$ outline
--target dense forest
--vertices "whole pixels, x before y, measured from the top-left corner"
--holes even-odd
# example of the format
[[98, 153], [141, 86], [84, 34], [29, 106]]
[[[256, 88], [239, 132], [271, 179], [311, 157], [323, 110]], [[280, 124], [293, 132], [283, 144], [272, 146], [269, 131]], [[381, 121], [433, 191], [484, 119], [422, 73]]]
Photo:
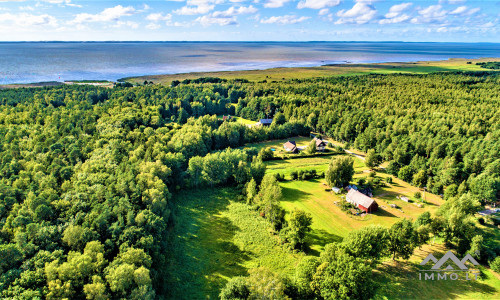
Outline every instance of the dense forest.
[[[254, 204], [293, 245], [298, 245], [305, 232], [292, 233], [293, 223], [286, 224], [278, 203], [273, 202], [273, 195], [277, 194], [275, 178], [266, 177], [262, 157], [254, 149], [241, 147], [248, 143], [308, 134], [315, 131], [365, 151], [371, 150], [389, 163], [386, 171], [406, 181], [449, 199], [457, 199], [464, 194], [483, 203], [496, 201], [500, 195], [500, 76], [495, 73], [441, 73], [426, 75], [371, 75], [255, 83], [238, 80], [229, 81], [210, 79], [175, 82], [170, 87], [150, 84], [136, 87], [118, 83], [113, 89], [82, 86], [0, 90], [0, 298], [97, 299], [117, 298], [150, 299], [165, 295], [169, 287], [165, 285], [168, 244], [166, 233], [175, 221], [169, 215], [177, 193], [204, 186], [237, 186], [256, 195], [248, 198], [249, 204]], [[216, 117], [225, 114], [240, 116], [247, 119], [274, 118], [270, 127], [250, 126]], [[327, 249], [320, 259], [308, 262], [313, 270], [323, 261], [331, 261], [340, 246], [332, 246]], [[360, 265], [360, 281], [367, 280], [368, 272]], [[298, 211], [295, 219], [308, 221]], [[316, 296], [330, 297], [319, 291]]]

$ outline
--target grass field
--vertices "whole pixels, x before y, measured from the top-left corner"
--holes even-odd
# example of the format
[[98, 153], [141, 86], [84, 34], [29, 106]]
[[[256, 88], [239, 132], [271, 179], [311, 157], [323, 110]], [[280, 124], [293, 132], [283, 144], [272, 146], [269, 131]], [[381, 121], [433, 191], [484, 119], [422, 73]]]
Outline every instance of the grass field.
[[[179, 74], [163, 75], [153, 75], [120, 79], [132, 83], [142, 84], [146, 80], [161, 84], [169, 84], [174, 80], [194, 79], [202, 77], [217, 77], [227, 79], [246, 79], [250, 81], [258, 81], [267, 80], [268, 82], [275, 81], [280, 81], [292, 79], [302, 79], [315, 77], [338, 76], [352, 75], [375, 74], [409, 73], [422, 74], [443, 71], [482, 71], [486, 70], [475, 64], [477, 62], [498, 61], [498, 59], [490, 58], [492, 59], [452, 59], [441, 61], [427, 61], [403, 63], [402, 62], [386, 63], [362, 64], [348, 64], [330, 65], [315, 67], [287, 68], [275, 68], [263, 70], [233, 71], [211, 72], [200, 72]], [[467, 64], [470, 60], [471, 64]]]
[[[168, 269], [169, 299], [217, 299], [219, 291], [231, 277], [247, 275], [249, 269], [262, 266], [289, 278], [293, 278], [296, 265], [307, 255], [317, 256], [328, 243], [341, 241], [352, 230], [372, 224], [378, 224], [388, 227], [402, 218], [414, 218], [426, 211], [435, 212], [444, 201], [438, 196], [426, 192], [423, 208], [397, 199], [397, 195], [404, 195], [412, 199], [415, 192], [420, 190], [386, 173], [377, 172], [375, 176], [392, 177], [393, 183], [374, 190], [374, 197], [379, 204], [379, 211], [365, 216], [353, 216], [342, 211], [334, 202], [341, 200], [340, 196], [332, 193], [323, 179], [303, 181], [285, 181], [280, 183], [283, 189], [282, 205], [288, 212], [296, 208], [309, 212], [313, 218], [312, 231], [307, 234], [305, 253], [293, 252], [280, 245], [277, 236], [272, 234], [266, 221], [247, 205], [237, 201], [239, 192], [234, 188], [194, 190], [189, 193], [175, 195], [173, 212], [175, 227], [169, 232], [171, 248]], [[387, 259], [374, 271], [373, 278], [378, 286], [374, 299], [500, 299], [500, 276], [487, 268], [480, 266], [481, 274], [478, 281], [444, 280], [425, 281], [418, 278], [419, 271], [430, 268], [418, 264], [431, 252], [438, 258], [448, 250], [440, 243], [418, 248], [408, 261], [394, 261]], [[281, 173], [287, 176], [294, 170], [315, 169], [319, 172], [325, 171], [332, 156], [266, 161], [268, 173]], [[500, 243], [499, 231], [496, 227], [487, 224], [478, 226], [484, 236], [496, 243]], [[368, 169], [361, 158], [354, 157], [356, 178], [368, 175]], [[279, 147], [285, 140], [278, 140], [252, 145], [258, 147]], [[295, 138], [300, 143], [308, 144], [309, 138]], [[397, 204], [398, 208], [390, 208], [391, 203]]]
[[166, 298], [173, 299], [218, 299], [218, 294], [228, 279], [235, 276], [247, 275], [247, 269], [263, 266], [282, 274], [292, 275], [296, 265], [303, 254], [296, 254], [279, 246], [276, 237], [270, 234], [266, 221], [244, 203], [236, 202], [237, 192], [232, 188], [195, 190], [175, 196], [175, 208], [173, 212], [175, 225], [169, 234], [170, 251], [168, 261], [167, 270], [170, 275], [167, 281], [169, 293]]
[[[305, 255], [301, 253], [294, 253], [279, 246], [275, 236], [269, 232], [268, 226], [262, 218], [245, 204], [235, 201], [238, 194], [234, 188], [195, 190], [188, 194], [174, 196], [175, 206], [173, 212], [175, 223], [169, 234], [170, 251], [166, 268], [169, 275], [167, 299], [218, 299], [219, 292], [229, 278], [236, 276], [245, 276], [250, 268], [263, 266], [290, 278], [293, 277], [295, 267]], [[428, 253], [434, 253], [437, 257], [447, 251], [442, 244], [426, 245], [419, 250], [407, 261], [399, 261], [385, 260], [374, 272], [373, 277], [378, 286], [374, 299], [500, 299], [500, 286], [499, 275], [485, 268], [481, 268], [482, 272], [479, 281], [418, 281], [418, 270], [423, 269], [419, 264]], [[337, 229], [333, 226], [324, 225], [323, 230], [315, 218], [314, 235], [308, 235], [308, 242], [324, 243], [341, 240], [341, 232], [346, 233], [345, 224], [338, 224]], [[340, 222], [352, 223], [352, 227], [366, 224], [359, 220], [345, 219]], [[305, 185], [319, 185], [314, 181], [306, 181]], [[316, 250], [308, 251], [309, 255], [317, 255]], [[330, 230], [339, 230], [339, 234], [330, 234]], [[385, 218], [387, 225], [391, 222], [390, 218]]]
[[[420, 190], [388, 174], [376, 172], [376, 175], [382, 177], [393, 177], [393, 183], [374, 190], [374, 198], [380, 206], [378, 211], [363, 217], [350, 215], [343, 211], [334, 203], [342, 200], [340, 195], [334, 194], [326, 184], [325, 179], [320, 179], [305, 181], [286, 181], [281, 183], [283, 190], [282, 206], [289, 212], [296, 208], [309, 212], [313, 217], [312, 231], [307, 235], [311, 253], [317, 253], [322, 250], [324, 245], [344, 237], [352, 230], [371, 224], [378, 224], [386, 226], [390, 226], [401, 218], [411, 218], [415, 219], [422, 213], [426, 211], [435, 212], [439, 206], [443, 202], [439, 196], [426, 193], [426, 201], [422, 208], [417, 207], [414, 203], [408, 203], [398, 199], [397, 196], [403, 195], [412, 198], [414, 193]], [[287, 175], [294, 171], [302, 169], [316, 169], [318, 173], [326, 171], [331, 157], [314, 157], [289, 160], [279, 160], [266, 162], [269, 174], [278, 172]], [[354, 157], [356, 178], [368, 175], [367, 168], [362, 160]], [[392, 208], [389, 204], [396, 204], [399, 208]]]

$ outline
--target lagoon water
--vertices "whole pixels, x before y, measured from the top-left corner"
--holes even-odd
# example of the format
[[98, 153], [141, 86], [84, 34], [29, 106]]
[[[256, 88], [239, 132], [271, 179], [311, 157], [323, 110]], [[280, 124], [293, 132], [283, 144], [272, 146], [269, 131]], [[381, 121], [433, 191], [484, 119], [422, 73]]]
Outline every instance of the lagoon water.
[[415, 43], [393, 42], [28, 42], [16, 43], [6, 42], [0, 44], [0, 84], [74, 80], [116, 80], [120, 78], [133, 76], [193, 72], [262, 69], [277, 67], [317, 66], [326, 64], [349, 63], [399, 62], [460, 58], [500, 57], [500, 44], [492, 43]]

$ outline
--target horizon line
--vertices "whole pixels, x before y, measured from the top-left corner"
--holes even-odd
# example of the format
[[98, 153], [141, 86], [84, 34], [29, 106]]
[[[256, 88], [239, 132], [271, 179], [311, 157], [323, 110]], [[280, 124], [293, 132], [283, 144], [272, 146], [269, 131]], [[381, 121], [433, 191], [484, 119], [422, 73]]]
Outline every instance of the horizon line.
[[41, 40], [37, 41], [23, 40], [17, 41], [0, 41], [0, 43], [431, 43], [442, 44], [446, 43], [465, 44], [500, 44], [499, 42], [454, 42], [446, 41], [442, 42], [430, 41], [358, 41], [354, 40], [348, 41], [329, 41], [325, 40], [291, 41], [262, 40], [256, 41], [235, 41], [201, 40], [127, 40], [83, 40], [79, 41], [63, 40]]

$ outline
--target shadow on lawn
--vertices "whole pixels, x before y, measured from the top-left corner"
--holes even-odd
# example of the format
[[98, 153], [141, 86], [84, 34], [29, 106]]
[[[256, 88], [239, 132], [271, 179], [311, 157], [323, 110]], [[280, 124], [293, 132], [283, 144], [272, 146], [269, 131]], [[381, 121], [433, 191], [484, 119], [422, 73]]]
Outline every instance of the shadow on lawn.
[[172, 299], [192, 299], [211, 298], [216, 299], [220, 290], [226, 283], [228, 278], [247, 274], [247, 269], [242, 265], [250, 258], [249, 253], [240, 250], [238, 246], [232, 242], [234, 236], [240, 229], [232, 223], [230, 219], [220, 214], [230, 203], [228, 199], [234, 199], [236, 194], [232, 189], [207, 189], [194, 191], [188, 196], [178, 194], [175, 200], [177, 204], [173, 211], [174, 225], [169, 234], [170, 251], [166, 255], [168, 255], [166, 268], [169, 275], [164, 284], [168, 286], [165, 297]]
[[306, 254], [310, 255], [319, 256], [320, 252], [314, 249], [310, 249], [310, 245], [319, 245], [323, 248], [327, 244], [337, 242], [341, 242], [342, 238], [338, 235], [332, 234], [322, 229], [317, 229], [308, 233], [306, 239], [306, 246], [304, 250]]
[[299, 201], [305, 199], [311, 195], [311, 193], [309, 193], [302, 191], [301, 190], [287, 187], [282, 187], [283, 200], [290, 201]]
[[398, 217], [396, 216], [390, 212], [379, 207], [379, 209], [375, 212], [372, 214], [374, 215], [382, 217]]

